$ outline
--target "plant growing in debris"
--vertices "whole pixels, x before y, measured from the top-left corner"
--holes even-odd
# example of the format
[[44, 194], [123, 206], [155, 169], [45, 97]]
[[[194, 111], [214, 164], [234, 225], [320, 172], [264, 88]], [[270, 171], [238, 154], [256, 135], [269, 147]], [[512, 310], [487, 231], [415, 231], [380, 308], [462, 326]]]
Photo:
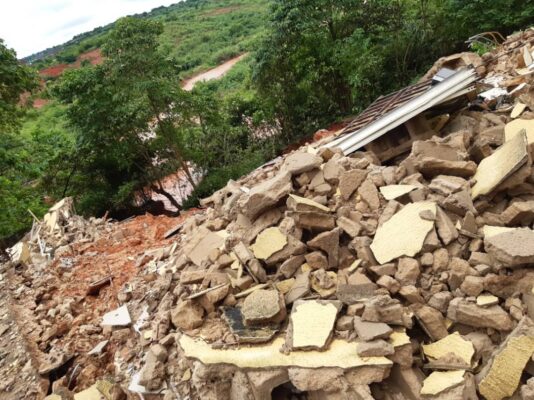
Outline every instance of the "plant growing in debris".
[[125, 18], [118, 21], [102, 50], [105, 60], [103, 64], [95, 67], [89, 66], [67, 72], [53, 90], [56, 95], [67, 106], [67, 118], [77, 134], [76, 163], [72, 166], [73, 178], [69, 181], [75, 193], [80, 195], [81, 209], [97, 213], [110, 208], [128, 208], [135, 194], [148, 189], [164, 195], [179, 209], [176, 199], [164, 190], [158, 180], [181, 168], [194, 186], [195, 182], [183, 154], [183, 129], [192, 123], [189, 112], [190, 98], [180, 87], [174, 64], [159, 51], [157, 38], [162, 33], [162, 25], [157, 22], [135, 18]]

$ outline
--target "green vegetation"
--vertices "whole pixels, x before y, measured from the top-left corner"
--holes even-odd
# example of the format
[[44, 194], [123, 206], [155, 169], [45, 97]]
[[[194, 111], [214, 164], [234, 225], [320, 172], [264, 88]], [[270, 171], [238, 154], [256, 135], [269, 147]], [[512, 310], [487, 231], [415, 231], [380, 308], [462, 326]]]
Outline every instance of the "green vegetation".
[[[9, 130], [0, 133], [0, 208], [10, 211], [0, 214], [0, 239], [22, 231], [32, 221], [26, 209], [31, 208], [39, 217], [44, 212], [46, 195], [56, 200], [69, 194], [76, 197], [78, 211], [89, 215], [121, 210], [131, 212], [136, 199], [149, 189], [165, 194], [158, 180], [188, 163], [205, 176], [183, 207], [194, 206], [202, 198], [275, 156], [289, 144], [299, 141], [337, 119], [358, 113], [378, 96], [408, 84], [422, 74], [440, 56], [464, 49], [467, 37], [485, 30], [494, 30], [506, 34], [527, 27], [534, 12], [534, 0], [475, 1], [471, 0], [188, 0], [103, 27], [77, 37], [65, 44], [32, 57], [33, 65], [42, 66], [60, 62], [70, 62], [85, 51], [101, 47], [106, 58], [104, 64], [96, 67], [85, 65], [78, 70], [70, 70], [56, 82], [50, 82], [52, 102], [41, 109], [29, 112], [20, 127], [18, 95], [32, 86], [11, 81], [6, 84], [14, 93], [7, 107], [0, 103], [0, 113], [8, 109]], [[222, 79], [198, 84], [191, 93], [180, 90], [180, 80], [246, 52], [251, 53]], [[5, 58], [0, 51], [0, 80], [6, 71], [27, 71], [13, 66], [13, 56]], [[150, 131], [153, 136], [147, 140], [145, 133]]]

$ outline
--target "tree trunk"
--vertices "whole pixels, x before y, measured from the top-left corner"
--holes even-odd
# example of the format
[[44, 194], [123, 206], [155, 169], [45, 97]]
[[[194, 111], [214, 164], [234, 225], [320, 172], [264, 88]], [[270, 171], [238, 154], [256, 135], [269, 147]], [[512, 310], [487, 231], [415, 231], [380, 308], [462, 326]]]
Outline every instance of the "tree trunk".
[[160, 187], [158, 187], [154, 185], [152, 186], [152, 190], [156, 193], [165, 196], [175, 208], [179, 211], [183, 208], [181, 206], [173, 196], [165, 190], [163, 188], [159, 182]]

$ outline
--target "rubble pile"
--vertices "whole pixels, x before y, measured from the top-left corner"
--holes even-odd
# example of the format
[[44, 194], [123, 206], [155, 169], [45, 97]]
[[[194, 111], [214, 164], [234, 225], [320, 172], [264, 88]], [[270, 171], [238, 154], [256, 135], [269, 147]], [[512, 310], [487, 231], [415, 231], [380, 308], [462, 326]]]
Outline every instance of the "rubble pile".
[[[449, 114], [432, 115], [446, 120], [430, 140], [414, 141], [410, 153], [383, 164], [372, 152], [358, 151], [350, 154], [316, 143], [280, 158], [203, 200], [204, 211], [177, 221], [156, 245], [135, 255], [136, 273], [119, 285], [98, 323], [85, 324], [72, 303], [70, 326], [77, 326], [78, 345], [68, 353], [59, 346], [57, 316], [48, 310], [41, 336], [41, 351], [53, 359], [38, 365], [41, 375], [54, 374], [52, 399], [129, 399], [140, 398], [187, 399], [479, 399], [534, 399], [534, 273], [529, 268], [534, 262], [534, 179], [533, 160], [534, 82], [524, 53], [533, 51], [534, 30], [518, 34], [479, 60], [479, 92], [486, 93], [490, 83], [501, 91], [499, 97], [484, 96]], [[108, 281], [95, 296], [110, 295]], [[56, 310], [60, 316], [67, 299], [58, 299]], [[56, 263], [64, 262], [63, 250], [54, 252]], [[34, 297], [38, 310], [44, 300]]]

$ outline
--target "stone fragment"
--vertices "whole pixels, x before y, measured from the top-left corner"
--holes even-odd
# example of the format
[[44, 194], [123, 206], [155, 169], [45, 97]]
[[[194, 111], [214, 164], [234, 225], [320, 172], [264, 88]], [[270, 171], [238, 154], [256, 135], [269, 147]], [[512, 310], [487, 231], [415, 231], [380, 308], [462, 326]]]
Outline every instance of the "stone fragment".
[[291, 173], [286, 172], [277, 174], [276, 176], [255, 186], [245, 195], [238, 200], [238, 204], [244, 215], [251, 219], [255, 218], [268, 209], [276, 205], [281, 199], [289, 194], [292, 190]]
[[468, 182], [463, 178], [455, 176], [443, 175], [439, 175], [433, 178], [429, 186], [428, 185], [429, 189], [441, 195], [448, 196], [463, 189], [468, 187]]
[[285, 296], [285, 300], [286, 306], [305, 296], [310, 293], [310, 271], [306, 271], [299, 274], [295, 277], [295, 282], [289, 291]]
[[377, 288], [377, 285], [373, 282], [363, 273], [356, 272], [349, 277], [346, 281], [338, 279], [337, 298], [345, 304], [353, 304], [361, 300], [366, 299], [372, 296]]
[[293, 218], [296, 224], [299, 228], [306, 229], [314, 231], [324, 231], [333, 229], [335, 226], [335, 219], [333, 215], [322, 212], [301, 212], [289, 213], [288, 211], [288, 215]]
[[407, 257], [403, 257], [399, 259], [397, 268], [397, 272], [395, 273], [395, 277], [401, 285], [415, 285], [420, 274], [420, 269], [419, 262], [415, 259]]
[[309, 153], [305, 152], [296, 152], [286, 157], [281, 169], [287, 171], [293, 175], [298, 175], [305, 172], [310, 171], [314, 169], [319, 167], [323, 162], [322, 158], [314, 154]]
[[340, 304], [326, 301], [320, 301], [314, 300], [306, 301], [300, 300], [294, 303], [290, 319], [290, 326], [287, 337], [287, 344], [289, 349], [314, 349], [321, 350], [326, 347], [332, 335], [337, 314], [340, 308]]
[[469, 296], [475, 297], [479, 295], [483, 291], [484, 287], [483, 282], [484, 284], [484, 278], [475, 276], [466, 276], [462, 283], [461, 282], [460, 288], [463, 292]]
[[342, 173], [339, 179], [339, 189], [341, 196], [343, 200], [349, 200], [352, 195], [360, 186], [365, 179], [367, 175], [367, 171], [356, 169], [348, 171]]
[[438, 340], [446, 337], [448, 333], [444, 318], [441, 313], [437, 310], [431, 307], [424, 305], [415, 309], [415, 314], [418, 320], [425, 331], [432, 340]]
[[507, 178], [519, 169], [528, 160], [527, 145], [527, 138], [524, 132], [514, 136], [498, 149], [490, 156], [482, 160], [478, 166], [474, 179], [476, 182], [471, 191], [472, 198], [475, 199], [480, 196], [488, 194]]
[[437, 207], [436, 220], [436, 226], [438, 235], [444, 245], [447, 245], [458, 238], [459, 234], [452, 221], [443, 210], [439, 207]]
[[277, 290], [265, 290], [261, 289], [253, 292], [246, 297], [241, 310], [243, 317], [244, 324], [247, 326], [262, 325], [281, 322], [285, 318], [286, 314], [285, 307]]
[[452, 321], [470, 326], [482, 328], [492, 328], [501, 331], [510, 331], [513, 327], [512, 321], [509, 315], [501, 307], [497, 305], [489, 307], [481, 307], [473, 303], [469, 303], [460, 299], [455, 299], [456, 301], [450, 301], [447, 316]]
[[460, 160], [456, 161], [449, 160], [445, 160], [437, 158], [424, 157], [417, 162], [417, 169], [426, 177], [433, 177], [439, 175], [451, 175], [466, 178], [473, 176], [477, 169], [477, 165], [472, 161], [464, 161]]
[[514, 201], [500, 216], [500, 218], [503, 223], [508, 226], [520, 225], [525, 226], [530, 225], [534, 220], [534, 201]]
[[[470, 368], [473, 356], [475, 353], [474, 347], [471, 341], [465, 339], [457, 332], [446, 336], [440, 340], [427, 345], [422, 344], [424, 355], [434, 360], [438, 360], [444, 357], [446, 357], [452, 354], [455, 361], [458, 360], [466, 368]], [[450, 363], [450, 358], [448, 360]]]
[[336, 220], [336, 225], [340, 228], [352, 238], [357, 237], [360, 233], [362, 229], [362, 227], [359, 223], [352, 220], [346, 217], [341, 217]]
[[424, 380], [423, 385], [421, 392], [422, 395], [436, 395], [446, 390], [459, 385], [464, 382], [464, 378], [465, 370], [458, 370], [456, 371], [437, 371], [433, 372]]
[[338, 281], [336, 272], [330, 271], [325, 271], [323, 268], [313, 272], [311, 278], [311, 286], [313, 290], [319, 294], [321, 298], [327, 298], [334, 294], [336, 291]]
[[313, 269], [324, 269], [328, 268], [328, 262], [327, 258], [322, 252], [318, 251], [313, 251], [315, 252], [309, 253], [304, 256], [307, 264]]
[[394, 346], [382, 339], [375, 340], [366, 342], [360, 342], [357, 349], [359, 357], [365, 357], [388, 356], [394, 354]]
[[149, 351], [145, 359], [145, 364], [140, 371], [138, 383], [149, 391], [157, 390], [162, 387], [165, 377], [165, 370], [164, 363], [157, 359], [155, 355]]
[[222, 231], [214, 232], [205, 229], [198, 232], [197, 235], [201, 236], [197, 243], [191, 250], [186, 252], [187, 257], [196, 265], [199, 267], [202, 267], [204, 262], [207, 260], [211, 251], [219, 248], [224, 245], [225, 235], [226, 237], [226, 231]]
[[180, 301], [177, 305], [171, 312], [171, 320], [174, 326], [183, 330], [189, 330], [197, 328], [203, 324], [204, 308], [193, 300], [187, 300], [183, 301]]
[[178, 342], [184, 352], [185, 356], [197, 359], [205, 364], [228, 364], [243, 368], [249, 368], [253, 369], [286, 367], [323, 368], [331, 367], [347, 369], [368, 366], [374, 366], [389, 370], [393, 362], [383, 357], [371, 357], [363, 359], [357, 355], [358, 343], [339, 340], [333, 340], [326, 351], [309, 350], [305, 351], [293, 351], [286, 354], [279, 351], [284, 343], [284, 338], [277, 338], [268, 344], [251, 347], [241, 346], [237, 348], [225, 349], [215, 349], [209, 344], [200, 339], [196, 339], [183, 334]]
[[409, 256], [414, 256], [421, 251], [424, 242], [427, 235], [433, 228], [435, 222], [422, 219], [419, 214], [426, 209], [436, 214], [436, 204], [431, 202], [419, 202], [409, 204], [404, 207], [390, 219], [377, 229], [375, 236], [371, 245], [371, 249], [377, 261], [381, 264], [383, 264], [404, 255]]
[[321, 233], [311, 240], [306, 243], [310, 248], [322, 250], [327, 253], [328, 257], [328, 264], [329, 268], [333, 268], [338, 266], [339, 258], [339, 242], [340, 230], [341, 229], [337, 228], [331, 231]]
[[506, 229], [500, 230], [502, 233], [488, 235], [487, 225], [485, 231], [484, 244], [485, 250], [493, 257], [501, 262], [505, 265], [511, 267], [521, 265], [534, 263], [534, 231], [530, 229], [526, 228]]
[[383, 186], [379, 188], [380, 192], [385, 199], [389, 201], [389, 200], [393, 200], [406, 194], [418, 188], [414, 185], [386, 185], [388, 186]]
[[379, 339], [386, 339], [390, 336], [393, 331], [393, 329], [386, 324], [381, 322], [370, 322], [364, 321], [359, 317], [355, 316], [354, 319], [354, 328], [359, 338], [364, 341], [369, 341]]
[[281, 250], [285, 247], [288, 242], [287, 236], [282, 233], [278, 227], [272, 227], [268, 228], [258, 235], [255, 242], [251, 247], [255, 257], [262, 260], [265, 260], [272, 256], [275, 253]]
[[290, 194], [287, 201], [287, 206], [288, 210], [299, 212], [330, 212], [329, 208], [321, 204], [307, 198], [302, 197]]
[[291, 278], [295, 273], [299, 267], [301, 267], [303, 263], [304, 265], [305, 259], [303, 255], [297, 255], [299, 256], [294, 256], [289, 258], [283, 262], [283, 263], [280, 267], [279, 272], [284, 275], [283, 276], [287, 278]]
[[391, 293], [394, 294], [396, 293], [400, 290], [401, 286], [399, 282], [395, 279], [390, 276], [386, 275], [382, 275], [376, 282], [378, 286], [385, 288]]
[[479, 383], [478, 387], [481, 394], [488, 400], [500, 400], [512, 396], [517, 389], [524, 369], [534, 352], [534, 327], [531, 319], [525, 318], [517, 326], [495, 352], [492, 359], [480, 373], [478, 376]]
[[378, 210], [380, 207], [380, 200], [378, 195], [378, 191], [374, 183], [370, 179], [366, 179], [358, 188], [358, 193], [361, 197], [369, 206], [371, 210]]

